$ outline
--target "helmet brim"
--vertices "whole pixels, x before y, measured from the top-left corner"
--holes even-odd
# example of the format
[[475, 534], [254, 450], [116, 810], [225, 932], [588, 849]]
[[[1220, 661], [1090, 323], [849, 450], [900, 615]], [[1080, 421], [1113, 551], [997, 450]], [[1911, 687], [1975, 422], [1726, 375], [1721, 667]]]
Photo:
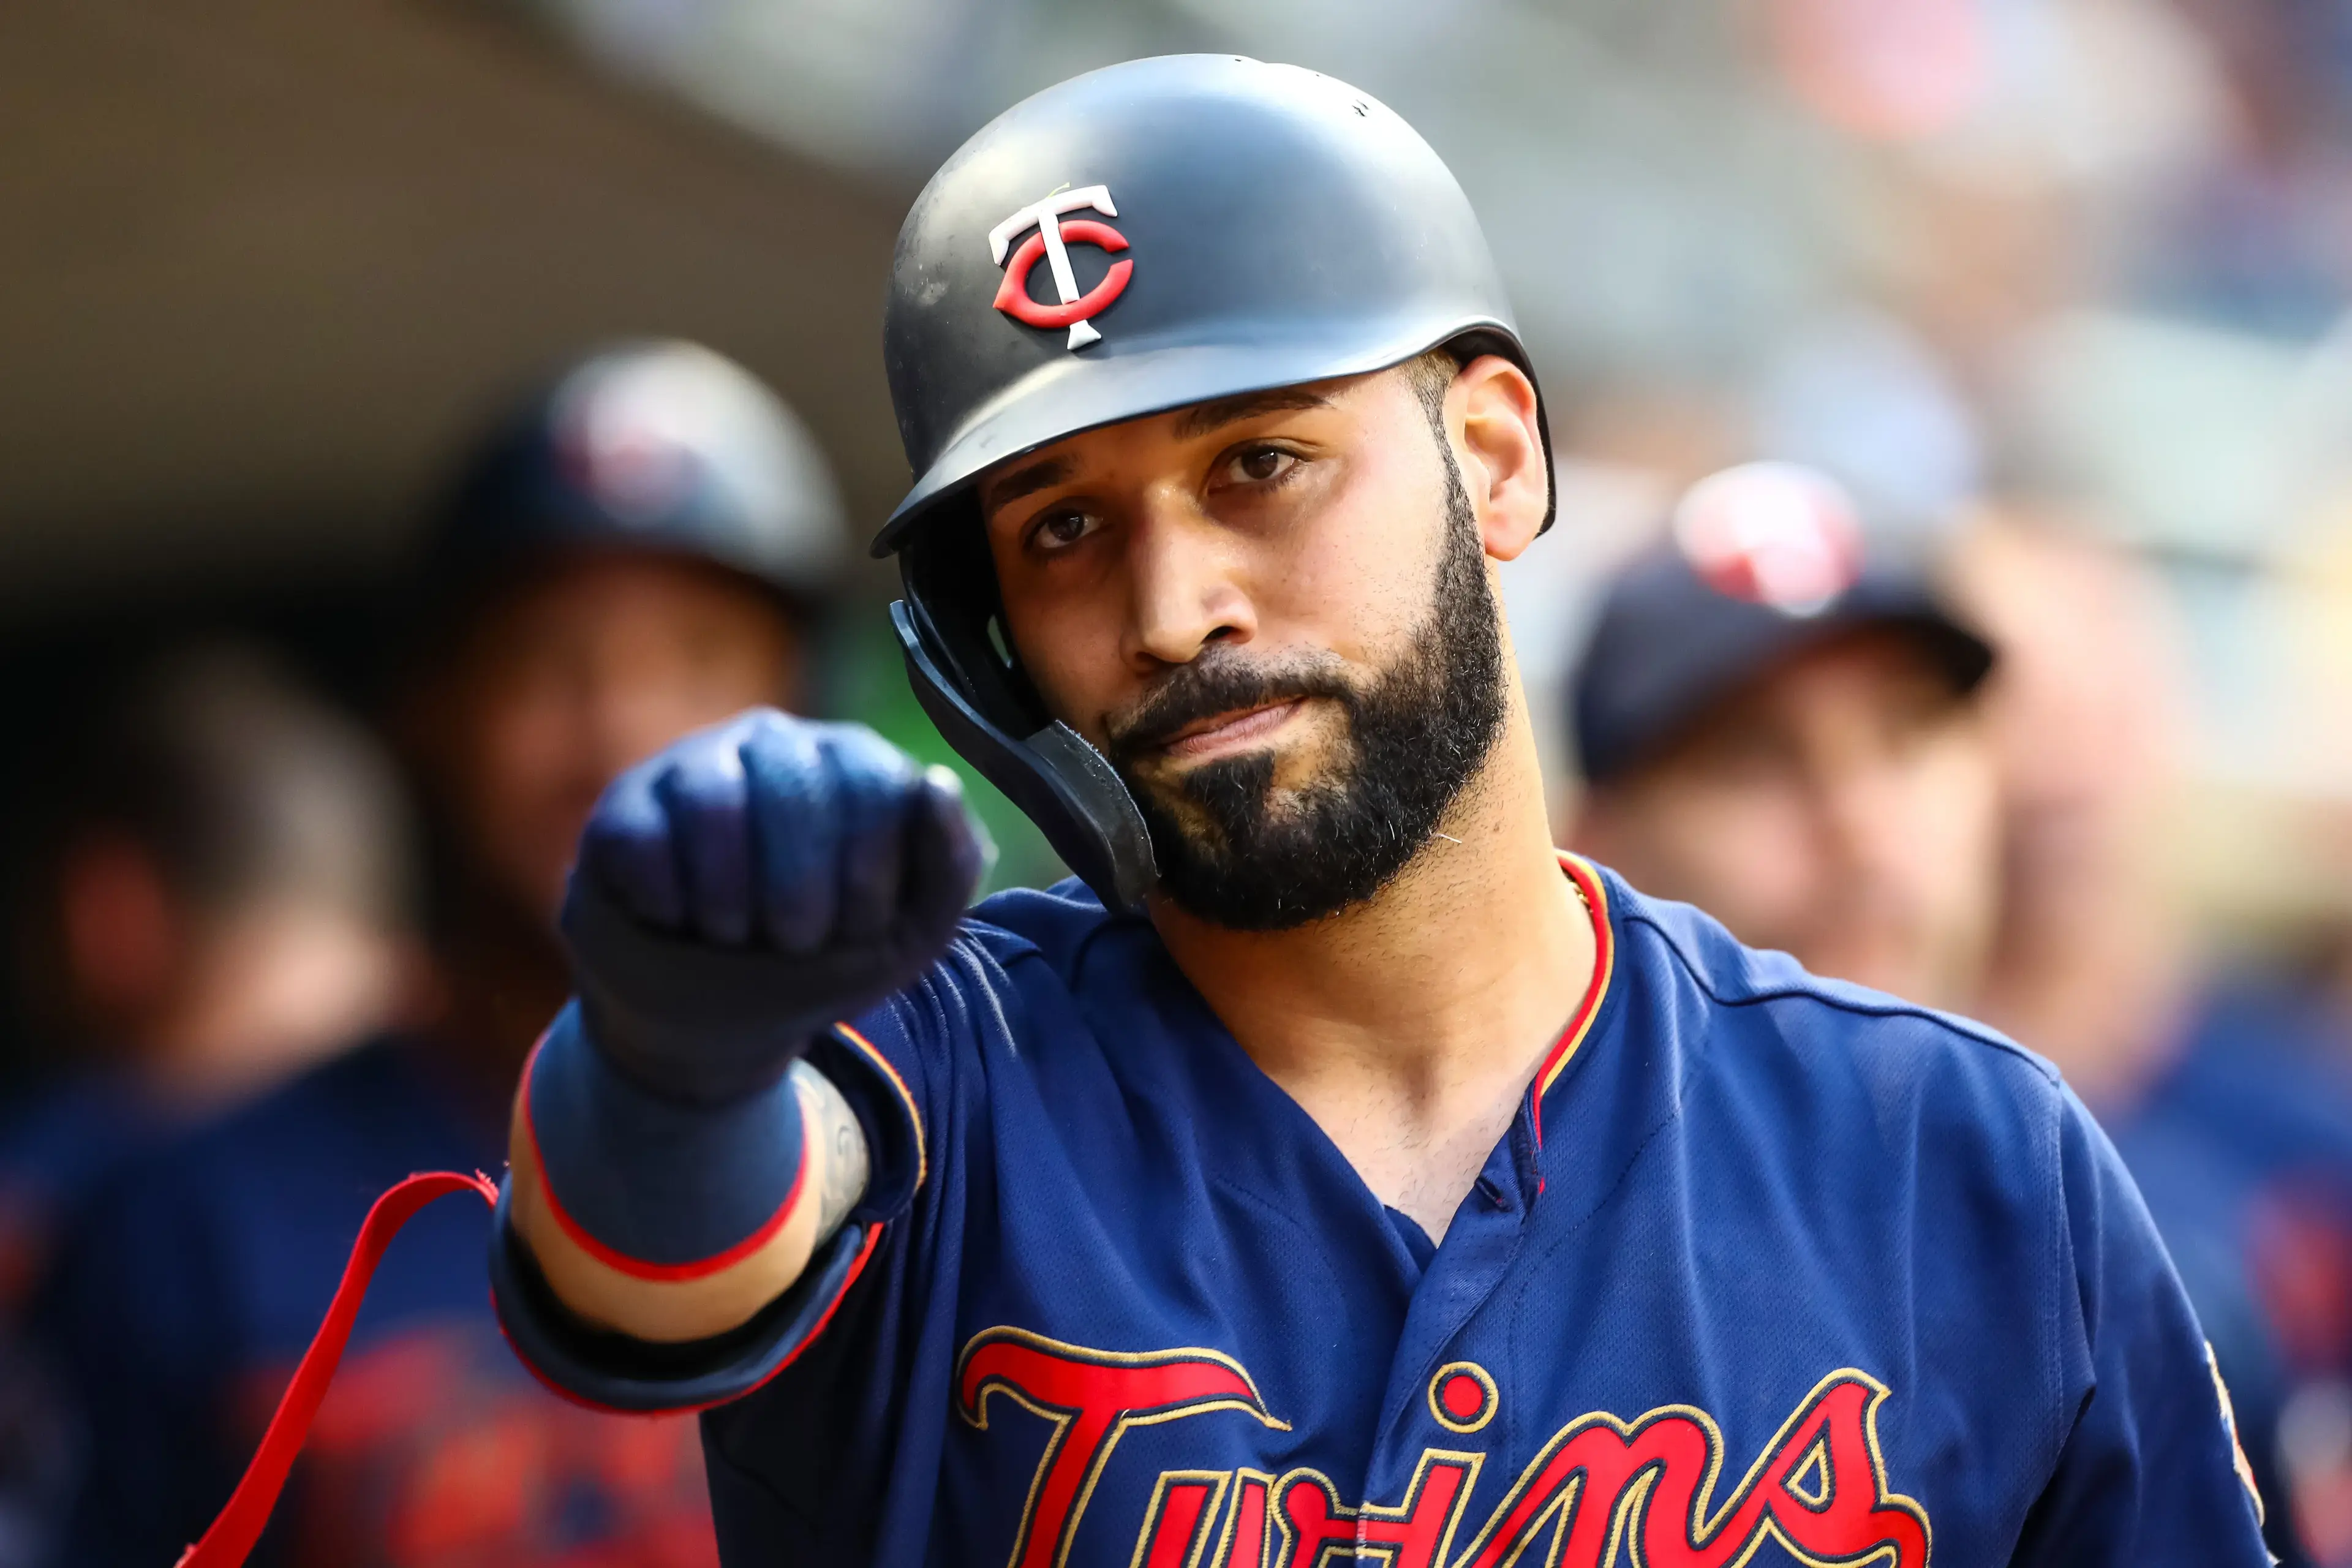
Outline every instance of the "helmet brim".
[[1076, 435], [1220, 399], [1372, 373], [1399, 365], [1428, 351], [1469, 339], [1480, 352], [1500, 352], [1534, 377], [1510, 322], [1490, 318], [1432, 312], [1385, 323], [1270, 321], [1245, 341], [1209, 344], [1124, 344], [1090, 361], [1074, 353], [1039, 367], [979, 410], [947, 445], [880, 529], [871, 547], [875, 558], [888, 557], [924, 519], [961, 495], [988, 470]]

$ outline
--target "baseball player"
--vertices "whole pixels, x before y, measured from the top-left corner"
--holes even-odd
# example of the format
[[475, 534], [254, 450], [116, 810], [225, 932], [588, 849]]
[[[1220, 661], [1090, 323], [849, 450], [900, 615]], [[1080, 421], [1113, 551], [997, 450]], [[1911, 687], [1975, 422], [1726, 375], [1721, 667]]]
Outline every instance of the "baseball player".
[[2282, 1275], [2305, 1280], [2345, 1254], [2352, 1131], [2342, 1088], [2312, 1068], [2311, 1024], [2275, 996], [2210, 985], [2159, 891], [2137, 879], [2146, 850], [2173, 847], [2141, 816], [2164, 773], [2157, 710], [2166, 648], [2106, 553], [1979, 524], [1957, 552], [1963, 599], [1881, 538], [1866, 540], [1842, 487], [1799, 465], [1759, 462], [1702, 479], [1675, 510], [1671, 536], [1612, 574], [1572, 687], [1570, 715], [1586, 784], [1571, 841], [1644, 888], [1696, 901], [1750, 944], [1785, 949], [1811, 969], [1942, 1006], [1993, 1009], [2061, 1064], [2124, 1158], [2170, 1252], [2231, 1391], [2243, 1447], [2267, 1504], [2266, 1538], [2285, 1563], [2306, 1563], [2293, 1516], [2323, 1514], [2296, 1496], [2278, 1442], [2295, 1371], [2315, 1383], [2334, 1371], [2294, 1364], [2298, 1343], [2332, 1362], [2352, 1338], [2334, 1323], [2311, 1333], [2308, 1302], [2335, 1293], [2264, 1289]]
[[721, 1559], [729, 1563], [1501, 1568], [1507, 1564], [2261, 1564], [2267, 1561], [2200, 1331], [2114, 1152], [2047, 1066], [1988, 1032], [1803, 972], [1550, 847], [1536, 756], [1492, 582], [1552, 513], [1543, 407], [1468, 202], [1429, 147], [1370, 97], [1311, 72], [1219, 55], [1137, 61], [1074, 79], [1013, 108], [951, 158], [916, 203], [896, 253], [885, 343], [916, 486], [878, 537], [907, 584], [895, 614], [914, 682], [950, 741], [1036, 817], [1079, 878], [963, 909], [977, 861], [955, 789], [864, 733], [754, 712], [680, 743], [616, 782], [585, 832], [564, 915], [581, 990], [538, 1046], [518, 1096], [490, 1272], [509, 1337], [544, 1379], [617, 1411], [699, 1409]]
[[1915, 559], [1866, 531], [1844, 487], [1810, 467], [1777, 461], [1745, 464], [1699, 480], [1675, 509], [1669, 535], [1610, 575], [1567, 704], [1584, 786], [1569, 842], [1651, 892], [1698, 904], [1748, 945], [1785, 950], [1811, 970], [1938, 1007], [1965, 1009], [1982, 986], [2000, 899], [1999, 780], [1980, 692], [1994, 654]]

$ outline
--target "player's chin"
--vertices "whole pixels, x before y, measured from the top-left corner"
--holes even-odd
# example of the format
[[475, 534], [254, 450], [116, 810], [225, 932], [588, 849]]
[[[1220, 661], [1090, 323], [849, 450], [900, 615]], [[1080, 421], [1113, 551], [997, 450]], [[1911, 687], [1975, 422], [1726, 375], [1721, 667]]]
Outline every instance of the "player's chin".
[[1266, 744], [1234, 752], [1208, 760], [1130, 777], [1130, 786], [1150, 796], [1170, 817], [1208, 836], [1222, 837], [1243, 817], [1259, 821], [1277, 820], [1305, 812], [1308, 803], [1335, 775], [1317, 758], [1301, 757], [1296, 749]]

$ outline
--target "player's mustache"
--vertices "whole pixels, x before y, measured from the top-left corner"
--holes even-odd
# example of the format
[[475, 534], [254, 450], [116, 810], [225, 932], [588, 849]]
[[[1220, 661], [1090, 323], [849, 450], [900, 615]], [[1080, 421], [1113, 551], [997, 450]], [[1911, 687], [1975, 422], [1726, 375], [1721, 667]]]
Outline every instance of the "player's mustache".
[[1107, 724], [1108, 753], [1115, 763], [1129, 763], [1170, 743], [1186, 726], [1226, 713], [1314, 698], [1329, 698], [1353, 708], [1359, 695], [1334, 659], [1269, 663], [1212, 654], [1172, 670], [1128, 715]]

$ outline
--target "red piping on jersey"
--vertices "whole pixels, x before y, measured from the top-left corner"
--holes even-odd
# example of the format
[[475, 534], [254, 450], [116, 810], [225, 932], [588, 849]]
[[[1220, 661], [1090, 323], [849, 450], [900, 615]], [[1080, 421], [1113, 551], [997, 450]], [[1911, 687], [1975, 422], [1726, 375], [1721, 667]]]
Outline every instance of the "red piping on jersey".
[[456, 1192], [471, 1191], [495, 1207], [498, 1187], [485, 1175], [441, 1172], [413, 1174], [383, 1194], [369, 1210], [321, 1326], [302, 1358], [235, 1493], [199, 1542], [186, 1549], [176, 1568], [239, 1568], [257, 1542], [317, 1413], [345, 1347], [369, 1282], [386, 1248], [405, 1222], [429, 1202]]
[[877, 1069], [886, 1076], [906, 1105], [914, 1133], [918, 1164], [915, 1189], [919, 1190], [928, 1177], [927, 1145], [921, 1114], [911, 1091], [902, 1077], [883, 1053], [859, 1032], [845, 1022], [836, 1022], [835, 1028], [838, 1035], [862, 1051]]
[[549, 1210], [565, 1237], [601, 1264], [631, 1278], [654, 1282], [683, 1282], [707, 1278], [746, 1261], [768, 1245], [781, 1232], [793, 1212], [805, 1184], [809, 1161], [805, 1141], [793, 1184], [775, 1211], [752, 1233], [718, 1254], [679, 1264], [661, 1264], [640, 1259], [609, 1247], [592, 1235], [565, 1209], [555, 1193], [541, 1155], [530, 1109], [530, 1078], [540, 1047], [535, 1046], [523, 1068], [518, 1098], [527, 1145], [538, 1177], [538, 1186]]
[[[1543, 1142], [1542, 1114], [1543, 1097], [1550, 1090], [1591, 1028], [1613, 975], [1614, 944], [1605, 888], [1600, 878], [1582, 858], [1559, 851], [1559, 865], [1584, 900], [1593, 929], [1595, 944], [1592, 973], [1585, 994], [1562, 1033], [1537, 1071], [1529, 1090], [1535, 1140], [1539, 1152]], [[1543, 1179], [1538, 1173], [1538, 1192], [1543, 1191]]]

